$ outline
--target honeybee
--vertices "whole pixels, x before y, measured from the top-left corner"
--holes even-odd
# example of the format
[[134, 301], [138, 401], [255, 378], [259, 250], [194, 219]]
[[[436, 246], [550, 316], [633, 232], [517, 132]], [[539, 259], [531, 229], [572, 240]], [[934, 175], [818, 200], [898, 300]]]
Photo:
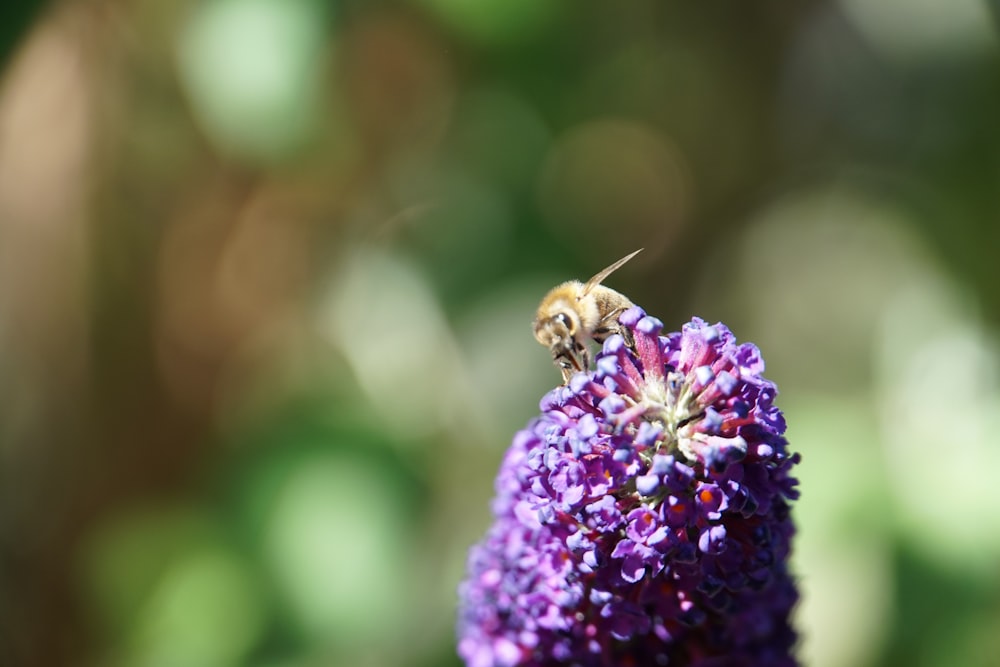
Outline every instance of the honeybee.
[[585, 284], [578, 281], [567, 281], [550, 290], [539, 305], [533, 325], [535, 339], [550, 350], [554, 362], [562, 373], [564, 383], [568, 383], [573, 374], [589, 367], [590, 360], [589, 341], [592, 339], [600, 343], [613, 334], [620, 333], [624, 335], [629, 332], [618, 323], [618, 318], [622, 312], [633, 306], [632, 302], [622, 294], [602, 285], [602, 281], [641, 251], [641, 248], [610, 265], [589, 279]]

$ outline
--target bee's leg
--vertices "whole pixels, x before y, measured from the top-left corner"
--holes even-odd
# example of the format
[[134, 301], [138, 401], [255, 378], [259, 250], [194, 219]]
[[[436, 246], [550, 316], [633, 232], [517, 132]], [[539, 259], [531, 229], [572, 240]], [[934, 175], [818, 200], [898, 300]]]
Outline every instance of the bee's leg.
[[599, 343], [603, 343], [610, 336], [616, 334], [620, 334], [628, 340], [628, 336], [632, 333], [627, 328], [622, 326], [618, 321], [619, 316], [624, 312], [625, 308], [620, 308], [613, 311], [603, 318], [592, 334], [593, 339]]
[[626, 345], [632, 352], [637, 353], [635, 346], [634, 336], [632, 330], [627, 327], [620, 327], [620, 331], [625, 341]]
[[635, 351], [634, 342], [634, 338], [631, 330], [627, 327], [622, 326], [618, 321], [619, 316], [624, 312], [625, 308], [619, 308], [612, 312], [602, 320], [601, 325], [594, 331], [593, 336], [594, 340], [601, 344], [612, 335], [619, 334], [623, 337], [627, 346], [630, 350]]
[[588, 368], [589, 364], [589, 355], [587, 350], [576, 341], [570, 346], [553, 347], [551, 351], [555, 363], [560, 370], [563, 376], [564, 384], [568, 384], [569, 380], [575, 373]]
[[590, 366], [590, 351], [585, 342], [576, 341], [576, 351], [580, 362], [581, 370], [589, 370]]

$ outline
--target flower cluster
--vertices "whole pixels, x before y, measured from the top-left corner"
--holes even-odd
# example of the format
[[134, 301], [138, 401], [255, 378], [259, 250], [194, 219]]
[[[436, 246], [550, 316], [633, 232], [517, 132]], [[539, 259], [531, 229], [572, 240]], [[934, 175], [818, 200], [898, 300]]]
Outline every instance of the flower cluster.
[[658, 665], [735, 666], [792, 666], [795, 635], [787, 618], [798, 596], [787, 566], [793, 528], [788, 502], [798, 496], [789, 470], [800, 458], [787, 452], [782, 413], [772, 404], [777, 388], [761, 376], [764, 364], [755, 345], [737, 344], [727, 327], [694, 319], [678, 334], [659, 336], [663, 324], [634, 306], [619, 318], [630, 341], [618, 334], [607, 339], [592, 371], [581, 372], [542, 399], [542, 414], [516, 435], [496, 479], [495, 522], [483, 540], [469, 552], [468, 575], [459, 590], [458, 652], [469, 667]]

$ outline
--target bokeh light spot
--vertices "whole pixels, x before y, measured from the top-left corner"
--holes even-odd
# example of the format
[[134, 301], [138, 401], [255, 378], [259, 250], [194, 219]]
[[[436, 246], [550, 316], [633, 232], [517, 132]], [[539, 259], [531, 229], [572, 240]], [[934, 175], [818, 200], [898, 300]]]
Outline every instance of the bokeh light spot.
[[308, 456], [290, 466], [275, 495], [264, 528], [265, 552], [267, 561], [305, 636], [321, 644], [357, 648], [382, 637], [386, 627], [393, 627], [404, 611], [398, 601], [404, 596], [408, 582], [404, 582], [407, 534], [404, 517], [398, 510], [399, 499], [385, 477], [369, 465], [347, 456], [320, 454]]
[[[823, 390], [866, 387], [871, 379], [870, 351], [879, 314], [894, 291], [920, 273], [929, 257], [913, 234], [905, 210], [861, 187], [834, 182], [785, 193], [763, 208], [746, 230], [746, 237], [735, 262], [718, 258], [706, 271], [706, 289], [733, 309], [750, 299], [755, 306], [747, 312], [750, 339], [770, 342], [784, 351], [769, 360], [769, 368], [786, 386], [811, 387]], [[717, 283], [746, 286], [747, 290], [727, 288]], [[766, 293], [767, 299], [755, 298]]]
[[928, 58], [949, 59], [970, 55], [977, 56], [990, 51], [996, 52], [997, 42], [996, 19], [990, 15], [989, 3], [982, 0], [886, 0], [875, 2], [868, 0], [839, 0], [839, 5], [856, 25], [883, 54], [899, 61], [921, 60]]
[[425, 277], [408, 262], [399, 257], [372, 249], [358, 249], [345, 263], [343, 270], [331, 280], [327, 299], [318, 324], [322, 332], [338, 345], [368, 396], [384, 427], [410, 441], [445, 425], [449, 416], [465, 404], [461, 363], [455, 342], [440, 306]]
[[132, 639], [134, 663], [158, 667], [193, 665], [216, 667], [244, 664], [244, 658], [260, 638], [264, 621], [261, 599], [252, 574], [235, 556], [219, 549], [188, 553], [168, 569], [140, 612]]
[[797, 470], [803, 495], [794, 510], [798, 529], [793, 559], [795, 571], [809, 574], [801, 578], [802, 599], [796, 613], [802, 632], [801, 664], [819, 667], [871, 664], [878, 652], [880, 639], [893, 620], [891, 547], [887, 532], [892, 516], [882, 509], [892, 504], [885, 486], [875, 408], [864, 396], [845, 397], [801, 393], [781, 396], [789, 423], [788, 436], [804, 458]]
[[[991, 529], [1000, 513], [1000, 497], [992, 471], [1000, 470], [1000, 452], [996, 435], [1000, 430], [1000, 361], [996, 339], [983, 330], [970, 304], [962, 299], [959, 290], [939, 273], [928, 271], [895, 294], [879, 318], [875, 384], [882, 412], [882, 433], [887, 449], [889, 481], [896, 496], [900, 522], [912, 544], [946, 566], [960, 564], [966, 570], [993, 577], [1000, 554], [1000, 531]], [[940, 489], [930, 501], [927, 489]]]
[[179, 60], [180, 76], [198, 120], [209, 137], [223, 152], [254, 162], [269, 162], [286, 157], [302, 147], [315, 128], [323, 84], [323, 61], [326, 15], [323, 3], [310, 0], [214, 0], [202, 4], [193, 14], [179, 41]]

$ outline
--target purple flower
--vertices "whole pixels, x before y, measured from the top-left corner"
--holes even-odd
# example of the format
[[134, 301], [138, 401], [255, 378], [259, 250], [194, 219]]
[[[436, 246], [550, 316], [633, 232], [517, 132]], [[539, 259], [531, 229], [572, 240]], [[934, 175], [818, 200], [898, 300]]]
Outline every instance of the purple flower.
[[632, 335], [632, 346], [619, 334], [606, 340], [592, 371], [582, 372], [541, 399], [542, 414], [516, 435], [496, 479], [495, 520], [484, 539], [470, 550], [467, 577], [459, 589], [458, 652], [469, 667], [668, 665], [793, 666], [795, 634], [788, 620], [798, 595], [787, 565], [793, 528], [788, 503], [798, 496], [790, 470], [800, 457], [787, 452], [782, 413], [772, 404], [777, 388], [762, 376], [763, 362], [756, 346], [736, 343], [728, 328], [694, 319], [681, 332], [660, 337], [661, 323], [634, 306], [619, 318]]

